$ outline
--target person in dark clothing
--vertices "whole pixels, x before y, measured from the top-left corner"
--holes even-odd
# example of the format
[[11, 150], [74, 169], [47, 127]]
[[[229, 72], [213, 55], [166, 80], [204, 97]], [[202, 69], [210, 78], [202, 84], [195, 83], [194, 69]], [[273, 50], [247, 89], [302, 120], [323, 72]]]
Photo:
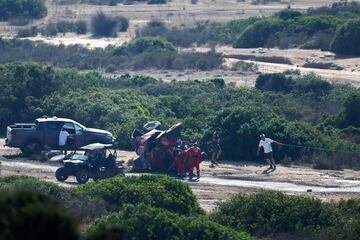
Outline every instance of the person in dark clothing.
[[212, 145], [213, 151], [211, 160], [212, 166], [217, 165], [218, 165], [218, 161], [220, 156], [222, 152], [222, 150], [220, 144], [220, 128], [216, 128], [213, 134], [212, 141]]

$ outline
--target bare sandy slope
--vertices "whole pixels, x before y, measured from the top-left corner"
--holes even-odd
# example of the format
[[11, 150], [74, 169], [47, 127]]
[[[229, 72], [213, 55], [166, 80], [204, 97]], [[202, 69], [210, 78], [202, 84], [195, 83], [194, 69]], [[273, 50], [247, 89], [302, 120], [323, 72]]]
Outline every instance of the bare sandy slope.
[[[253, 5], [251, 0], [240, 1], [236, 0], [199, 0], [197, 4], [191, 4], [191, 0], [170, 0], [168, 4], [158, 5], [149, 5], [145, 3], [139, 3], [132, 5], [103, 6], [83, 4], [59, 5], [56, 0], [47, 0], [48, 14], [46, 18], [35, 21], [31, 24], [40, 26], [49, 22], [54, 22], [60, 20], [85, 20], [89, 21], [92, 16], [100, 10], [109, 15], [123, 15], [130, 19], [130, 26], [129, 33], [133, 36], [136, 28], [145, 24], [152, 19], [161, 19], [171, 25], [178, 26], [193, 24], [200, 21], [228, 21], [236, 19], [242, 19], [252, 17], [265, 16], [269, 16], [285, 8], [290, 4], [293, 9], [301, 10], [305, 10], [311, 7], [317, 7], [331, 4], [338, 0], [283, 0], [268, 4]], [[6, 23], [0, 23], [0, 33], [5, 34], [15, 34], [17, 27], [7, 25]]]
[[[300, 195], [306, 195], [316, 197], [326, 201], [336, 201], [356, 197], [360, 197], [360, 172], [351, 170], [336, 171], [330, 170], [315, 170], [307, 166], [290, 166], [292, 167], [278, 166], [276, 171], [272, 172], [264, 171], [268, 168], [258, 163], [250, 163], [228, 162], [221, 163], [219, 167], [211, 168], [208, 162], [202, 163], [202, 177], [199, 182], [191, 182], [184, 180], [183, 181], [189, 184], [198, 198], [203, 208], [209, 211], [213, 209], [219, 201], [223, 201], [238, 193], [252, 193], [264, 190], [282, 191], [289, 194]], [[56, 181], [54, 174], [56, 170], [62, 164], [51, 162], [41, 163], [36, 161], [32, 161], [19, 157], [18, 150], [6, 148], [0, 148], [0, 161], [2, 162], [1, 175], [28, 175], [37, 177], [46, 180], [57, 183], [63, 186], [77, 186], [75, 178], [70, 178], [64, 183], [60, 183]], [[119, 151], [118, 158], [124, 161], [128, 170], [127, 162], [137, 156], [133, 152]], [[133, 173], [128, 173], [128, 175], [133, 175]]]

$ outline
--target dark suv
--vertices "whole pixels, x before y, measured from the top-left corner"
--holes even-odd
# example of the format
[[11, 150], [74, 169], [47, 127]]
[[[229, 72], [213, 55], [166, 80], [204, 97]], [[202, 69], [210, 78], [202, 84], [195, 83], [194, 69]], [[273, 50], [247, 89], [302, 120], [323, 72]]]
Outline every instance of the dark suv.
[[71, 140], [68, 145], [68, 149], [76, 150], [83, 146], [94, 143], [112, 144], [115, 139], [110, 132], [103, 130], [91, 128], [88, 128], [73, 120], [64, 118], [51, 117], [53, 118], [42, 118], [36, 119], [34, 123], [16, 123], [7, 127], [7, 137], [5, 141], [5, 146], [20, 148], [25, 155], [29, 155], [35, 153], [39, 153], [45, 146], [49, 149], [58, 150], [60, 149], [59, 142], [59, 134], [62, 127], [65, 126], [70, 135]]

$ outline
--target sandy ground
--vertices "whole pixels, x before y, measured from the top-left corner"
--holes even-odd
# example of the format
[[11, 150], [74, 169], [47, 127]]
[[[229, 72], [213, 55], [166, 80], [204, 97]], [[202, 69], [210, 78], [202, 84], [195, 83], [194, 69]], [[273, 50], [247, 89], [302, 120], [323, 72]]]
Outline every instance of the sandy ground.
[[[338, 0], [280, 0], [277, 2], [256, 5], [252, 4], [252, 0], [238, 1], [240, 0], [198, 0], [198, 4], [191, 4], [191, 0], [170, 0], [167, 4], [157, 5], [149, 5], [145, 3], [140, 3], [129, 5], [118, 4], [117, 6], [112, 6], [81, 4], [59, 5], [56, 0], [47, 0], [48, 13], [46, 18], [35, 21], [31, 24], [40, 25], [59, 20], [89, 20], [91, 16], [100, 11], [110, 15], [123, 15], [130, 19], [131, 24], [130, 31], [144, 24], [151, 19], [160, 19], [172, 25], [180, 26], [188, 24], [193, 24], [200, 21], [227, 21], [252, 17], [265, 16], [269, 16], [281, 10], [287, 8], [289, 4], [293, 9], [303, 11], [311, 7], [317, 7], [325, 5], [330, 5]], [[3, 23], [0, 26], [0, 32], [10, 32], [17, 28]]]
[[[216, 207], [217, 203], [228, 199], [235, 194], [242, 193], [252, 193], [267, 190], [280, 191], [288, 194], [312, 196], [327, 201], [338, 201], [342, 199], [355, 198], [360, 197], [360, 172], [352, 170], [335, 171], [333, 170], [314, 170], [310, 166], [296, 165], [288, 167], [279, 165], [277, 169], [272, 172], [266, 171], [267, 167], [258, 163], [226, 162], [222, 162], [217, 168], [212, 168], [208, 162], [204, 162], [201, 167], [202, 169], [202, 176], [199, 182], [190, 182], [184, 179], [183, 181], [189, 184], [196, 195], [201, 205], [205, 210], [210, 211]], [[77, 186], [76, 180], [72, 177], [68, 179], [65, 183], [60, 183], [56, 181], [54, 174], [56, 170], [61, 164], [53, 162], [49, 162], [41, 163], [37, 161], [32, 161], [19, 157], [19, 150], [0, 147], [1, 176], [12, 175], [28, 175], [37, 177], [41, 179], [53, 182], [63, 186]], [[118, 159], [127, 162], [137, 156], [132, 152], [118, 151]], [[128, 171], [130, 168], [125, 164]], [[133, 173], [129, 173], [126, 175], [133, 175]]]

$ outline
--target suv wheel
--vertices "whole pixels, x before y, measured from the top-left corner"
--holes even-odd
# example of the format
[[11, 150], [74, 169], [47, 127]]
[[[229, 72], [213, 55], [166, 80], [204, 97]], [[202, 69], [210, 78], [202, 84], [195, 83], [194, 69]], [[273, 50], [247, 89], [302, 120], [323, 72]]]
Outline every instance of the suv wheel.
[[67, 171], [64, 167], [60, 167], [62, 168], [57, 169], [55, 173], [56, 179], [61, 182], [65, 181], [68, 177], [68, 173]]
[[78, 183], [82, 184], [86, 183], [89, 179], [89, 174], [87, 170], [83, 169], [81, 170], [79, 170], [76, 174], [76, 178], [78, 182]]

